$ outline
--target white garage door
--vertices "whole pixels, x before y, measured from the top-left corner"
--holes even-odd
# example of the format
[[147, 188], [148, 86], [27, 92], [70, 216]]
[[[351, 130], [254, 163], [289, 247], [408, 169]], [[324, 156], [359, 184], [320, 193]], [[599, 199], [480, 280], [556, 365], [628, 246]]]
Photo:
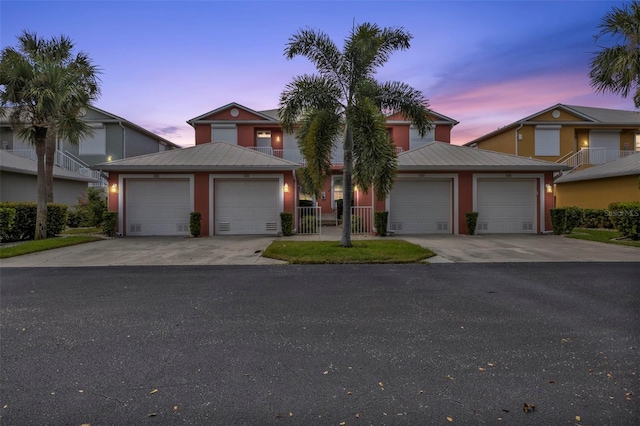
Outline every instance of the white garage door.
[[126, 235], [133, 236], [172, 235], [189, 235], [189, 222], [191, 209], [190, 194], [190, 184], [189, 179], [127, 179], [126, 186]]
[[478, 214], [477, 233], [536, 233], [536, 205], [537, 195], [535, 179], [517, 179], [512, 180], [500, 179], [477, 179], [477, 208]]
[[452, 233], [452, 182], [449, 178], [441, 180], [397, 180], [390, 194], [390, 229], [398, 234]]
[[233, 180], [215, 179], [215, 235], [261, 234], [272, 235], [277, 234], [280, 211], [279, 183], [278, 179], [259, 180], [253, 179]]

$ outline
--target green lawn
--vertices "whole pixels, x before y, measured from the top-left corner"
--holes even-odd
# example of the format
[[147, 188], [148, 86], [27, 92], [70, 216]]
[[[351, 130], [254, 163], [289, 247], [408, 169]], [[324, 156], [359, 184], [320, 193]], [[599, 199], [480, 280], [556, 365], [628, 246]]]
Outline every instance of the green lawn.
[[103, 237], [94, 235], [92, 236], [75, 236], [50, 238], [42, 240], [21, 242], [14, 245], [8, 245], [0, 248], [0, 259], [48, 250], [58, 248], [80, 244], [102, 240]]
[[622, 237], [621, 233], [615, 230], [580, 228], [575, 228], [571, 234], [565, 236], [572, 238], [592, 241], [639, 247], [640, 247], [640, 241], [622, 240], [618, 240], [614, 239]]
[[416, 263], [435, 255], [432, 251], [402, 240], [371, 240], [369, 241], [352, 241], [353, 247], [349, 248], [341, 247], [339, 241], [274, 241], [263, 253], [264, 257], [283, 260], [293, 264], [336, 264], [359, 263]]
[[79, 228], [68, 228], [60, 234], [67, 235], [72, 235], [85, 234], [89, 235], [102, 234], [102, 229], [98, 227], [83, 227]]

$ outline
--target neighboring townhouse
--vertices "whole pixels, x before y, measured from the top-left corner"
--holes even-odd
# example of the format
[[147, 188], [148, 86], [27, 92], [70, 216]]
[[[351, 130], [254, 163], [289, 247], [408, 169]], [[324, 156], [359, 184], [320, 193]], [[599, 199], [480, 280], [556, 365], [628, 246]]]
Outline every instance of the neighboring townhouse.
[[568, 207], [575, 206], [583, 208], [600, 209], [607, 209], [610, 203], [617, 202], [640, 202], [640, 155], [633, 155], [611, 162], [575, 171], [555, 179], [556, 189], [556, 207]]
[[567, 165], [573, 169], [581, 166], [607, 163], [640, 151], [640, 112], [559, 104], [531, 115], [464, 144], [471, 147], [549, 161]]
[[[339, 202], [343, 196], [341, 148], [336, 148], [332, 156], [332, 172], [319, 199], [312, 199], [300, 185], [297, 171], [303, 164], [294, 134], [284, 133], [277, 118], [277, 110], [256, 111], [233, 102], [187, 121], [194, 127], [196, 145], [189, 148], [103, 163], [97, 167], [110, 173], [109, 209], [119, 212], [119, 232], [124, 235], [188, 235], [189, 212], [196, 211], [202, 214], [202, 234], [208, 235], [261, 234], [275, 235], [281, 232], [280, 212], [295, 213], [295, 229], [303, 233], [300, 204], [312, 202], [316, 217], [328, 215], [337, 219]], [[372, 232], [372, 218], [375, 211], [389, 211], [389, 230], [396, 234], [427, 233], [466, 233], [465, 212], [479, 211], [478, 233], [539, 233], [551, 230], [549, 211], [553, 204], [553, 174], [569, 167], [539, 160], [451, 145], [450, 134], [457, 121], [431, 111], [434, 128], [422, 139], [408, 121], [397, 115], [388, 117], [388, 129], [397, 147], [399, 170], [395, 185], [386, 200], [376, 200], [372, 193], [365, 194], [355, 186], [353, 212], [366, 227], [358, 227], [360, 232]]]
[[[37, 164], [34, 160], [13, 154], [7, 151], [0, 150], [0, 201], [26, 202], [37, 202]], [[54, 166], [53, 174], [54, 202], [70, 205], [77, 204], [78, 197], [87, 192], [87, 184], [98, 182], [92, 178]]]
[[[93, 133], [83, 138], [76, 146], [64, 140], [57, 140], [57, 153], [55, 161], [56, 165], [68, 170], [85, 174], [93, 166], [100, 163], [152, 153], [181, 148], [177, 145], [123, 118], [94, 107], [89, 107], [82, 111], [82, 118], [91, 128]], [[2, 145], [2, 149], [27, 158], [35, 159], [35, 151], [31, 143], [22, 139], [13, 128], [6, 117], [0, 123], [0, 141]], [[101, 180], [101, 176], [95, 173], [94, 178]]]

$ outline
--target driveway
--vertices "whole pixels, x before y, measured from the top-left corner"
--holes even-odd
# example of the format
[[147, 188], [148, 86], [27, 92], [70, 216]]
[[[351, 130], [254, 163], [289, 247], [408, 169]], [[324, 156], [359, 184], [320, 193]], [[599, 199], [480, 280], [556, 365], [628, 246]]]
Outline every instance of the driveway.
[[[284, 237], [277, 238], [266, 236], [224, 236], [195, 238], [173, 237], [132, 237], [112, 239], [5, 259], [0, 262], [1, 267], [38, 267], [119, 266], [200, 265], [258, 265], [281, 264], [285, 262], [261, 257], [262, 252], [276, 239], [308, 241], [321, 240], [339, 240], [339, 230], [330, 228], [321, 235]], [[640, 248], [578, 240], [554, 235], [416, 235], [391, 237], [386, 238], [403, 239], [433, 250], [438, 256], [429, 259], [429, 263], [539, 262], [640, 262]], [[352, 240], [380, 238], [372, 236], [354, 236]]]

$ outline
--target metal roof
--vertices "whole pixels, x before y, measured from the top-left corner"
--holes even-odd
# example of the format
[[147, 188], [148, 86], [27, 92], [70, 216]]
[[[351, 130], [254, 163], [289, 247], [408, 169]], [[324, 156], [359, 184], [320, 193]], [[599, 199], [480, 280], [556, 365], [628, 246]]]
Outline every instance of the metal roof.
[[293, 170], [299, 168], [298, 164], [240, 146], [224, 142], [202, 144], [177, 150], [166, 151], [98, 164], [93, 168], [108, 171], [174, 171], [178, 170], [185, 171], [216, 171], [283, 170]]
[[[273, 117], [263, 112], [256, 111], [235, 102], [233, 102], [217, 108], [201, 115], [197, 117], [187, 120], [187, 123], [193, 126], [197, 122], [203, 120], [208, 117], [215, 114], [233, 107], [237, 108], [242, 109], [252, 114], [265, 119], [267, 121], [277, 121], [277, 117]], [[226, 120], [224, 121], [234, 122], [234, 120]], [[242, 119], [237, 121], [243, 121]]]
[[432, 142], [422, 147], [398, 154], [398, 170], [403, 171], [415, 170], [420, 171], [446, 170], [511, 171], [519, 170], [526, 171], [557, 171], [569, 169], [569, 167], [560, 164], [486, 150], [454, 145], [442, 142]]
[[640, 175], [640, 153], [634, 153], [618, 160], [569, 173], [556, 179], [554, 183], [562, 183], [597, 179], [601, 179], [613, 177], [633, 175]]
[[[37, 176], [37, 162], [28, 158], [22, 157], [0, 149], [0, 171], [12, 172]], [[53, 174], [54, 178], [87, 182], [97, 182], [97, 180], [90, 177], [84, 176], [78, 173], [75, 173], [57, 166], [54, 166]]]

